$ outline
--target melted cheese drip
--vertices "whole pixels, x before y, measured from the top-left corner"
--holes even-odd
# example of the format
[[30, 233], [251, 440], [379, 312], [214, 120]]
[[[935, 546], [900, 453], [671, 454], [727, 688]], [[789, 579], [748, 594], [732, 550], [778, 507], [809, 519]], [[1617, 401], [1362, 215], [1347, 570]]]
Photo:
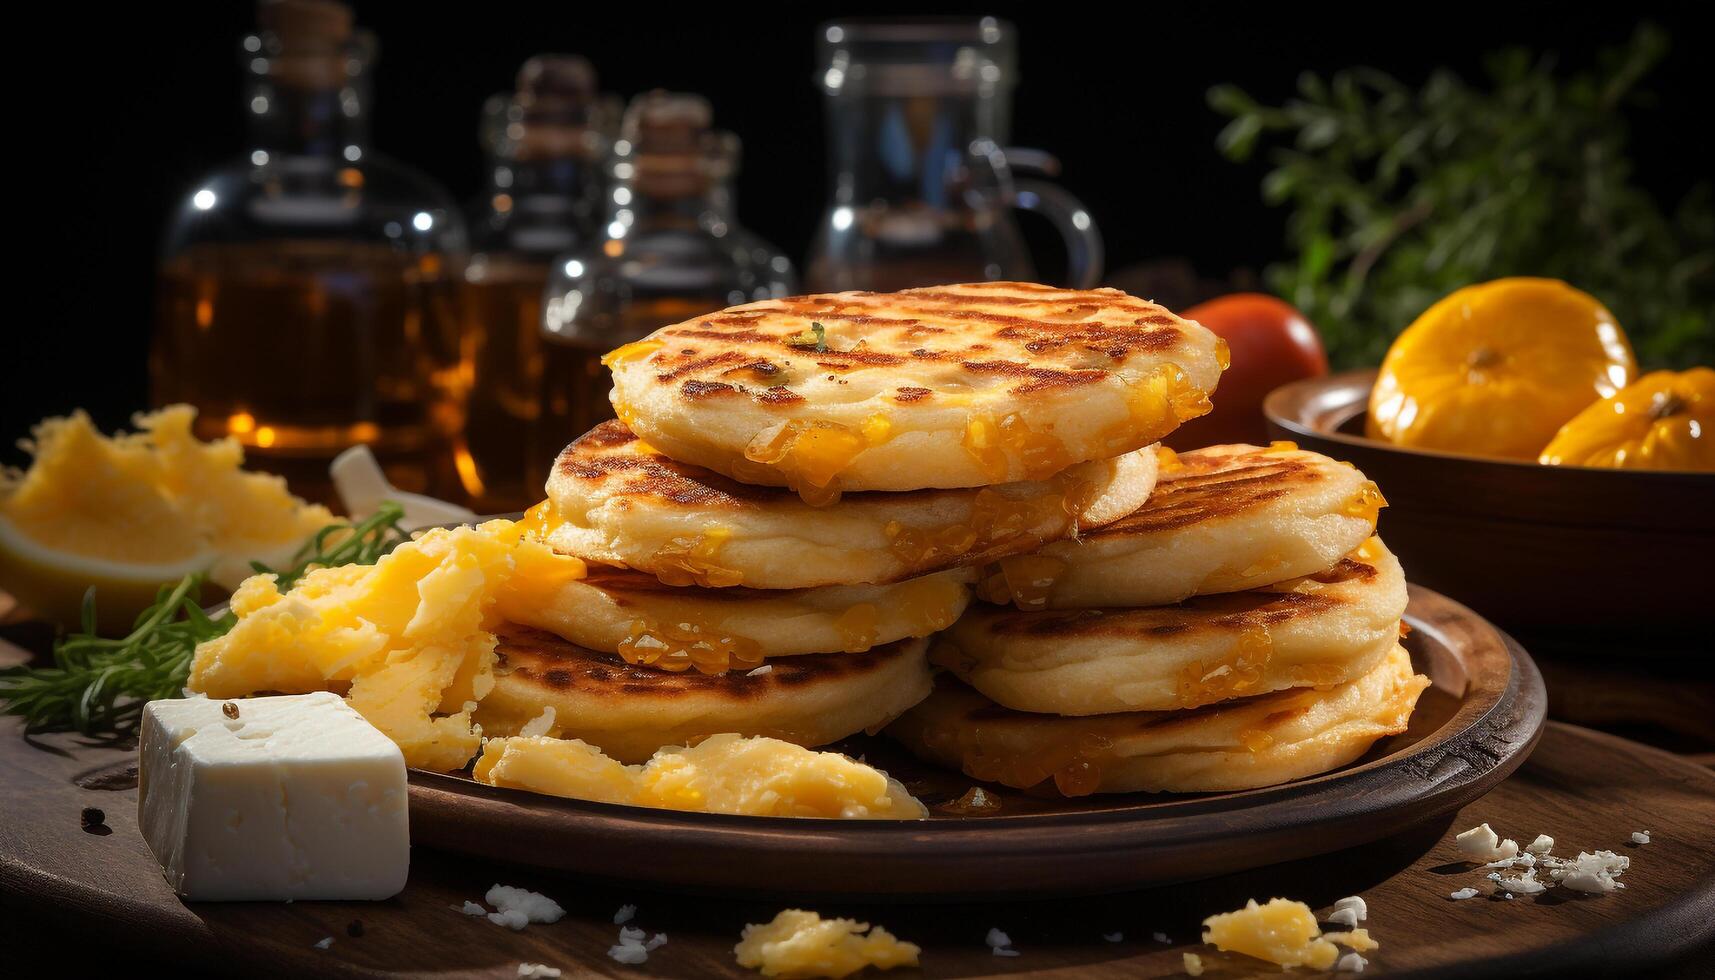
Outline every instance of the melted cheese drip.
[[[787, 485], [811, 506], [824, 506], [837, 502], [840, 496], [837, 479], [861, 453], [892, 438], [892, 424], [885, 416], [877, 414], [870, 417], [857, 427], [824, 421], [791, 420], [774, 429], [758, 434], [744, 450], [745, 460], [763, 469], [776, 471], [785, 478]], [[750, 468], [742, 466], [735, 467], [735, 475], [744, 478]]]
[[1207, 393], [1195, 387], [1181, 368], [1172, 364], [1162, 364], [1127, 389], [1127, 418], [1109, 427], [1102, 438], [1110, 456], [1118, 455], [1159, 440], [1186, 421], [1206, 414], [1214, 408]]
[[930, 528], [913, 528], [896, 521], [889, 523], [884, 529], [891, 550], [901, 561], [913, 567], [933, 567], [954, 562], [961, 557], [1012, 543], [1058, 518], [1064, 518], [1068, 507], [1078, 506], [1068, 498], [1080, 488], [1070, 488], [1065, 492], [1048, 492], [1020, 500], [986, 488], [976, 493], [969, 522]]
[[928, 812], [903, 786], [880, 771], [835, 752], [819, 752], [776, 739], [722, 734], [707, 738], [694, 747], [671, 746], [660, 749], [646, 764], [626, 766], [583, 741], [534, 736], [487, 740], [473, 772], [477, 781], [569, 798], [687, 811], [774, 816], [861, 819], [921, 819]]
[[1261, 906], [1253, 898], [1241, 910], [1212, 916], [1204, 920], [1203, 942], [1215, 945], [1220, 950], [1239, 953], [1286, 967], [1306, 966], [1320, 970], [1328, 970], [1340, 956], [1339, 949], [1323, 937], [1312, 910], [1304, 903], [1275, 897]]
[[1195, 661], [1180, 669], [1176, 685], [1176, 702], [1182, 708], [1192, 708], [1245, 695], [1260, 683], [1273, 653], [1272, 638], [1265, 626], [1251, 627], [1240, 635], [1231, 652], [1210, 662]]
[[1361, 518], [1367, 521], [1373, 529], [1377, 521], [1380, 509], [1387, 506], [1387, 502], [1374, 481], [1365, 481], [1357, 494], [1343, 505], [1341, 512], [1347, 516]]
[[982, 596], [989, 601], [998, 603], [1013, 602], [1019, 609], [1028, 611], [1044, 609], [1058, 579], [1069, 566], [1065, 561], [1045, 555], [1035, 554], [1010, 557], [1001, 562], [1000, 571], [986, 578], [982, 584]]
[[1050, 781], [1061, 794], [1068, 797], [1089, 795], [1099, 788], [1102, 776], [1101, 760], [1112, 747], [1113, 738], [1099, 730], [1102, 721], [1090, 718], [1088, 728], [1036, 746], [1032, 752], [992, 751], [984, 746], [989, 737], [980, 721], [974, 719], [956, 731], [932, 731], [924, 735], [929, 748], [963, 759], [963, 772], [973, 778], [1021, 789], [1030, 789]]
[[1022, 466], [1025, 479], [1040, 479], [1052, 476], [1079, 461], [1070, 455], [1062, 441], [1052, 435], [1032, 430], [1020, 415], [1010, 412], [998, 421], [987, 415], [970, 419], [961, 443], [965, 450], [993, 483], [1010, 482], [1014, 460]]
[[732, 669], [752, 669], [765, 660], [760, 644], [752, 638], [721, 631], [716, 624], [690, 620], [673, 623], [641, 621], [632, 622], [627, 636], [618, 643], [616, 652], [628, 663], [679, 673], [694, 668], [700, 673], [712, 675], [723, 674]]
[[740, 966], [760, 970], [763, 976], [789, 978], [844, 977], [869, 967], [884, 970], [904, 966], [917, 967], [921, 950], [917, 945], [898, 940], [882, 927], [843, 918], [824, 919], [812, 911], [786, 909], [768, 923], [746, 925], [734, 952]]
[[602, 365], [610, 368], [644, 358], [665, 346], [663, 341], [646, 339], [623, 345], [605, 354], [601, 359]]
[[743, 572], [718, 564], [720, 552], [731, 535], [730, 528], [717, 526], [706, 529], [695, 537], [676, 537], [655, 552], [654, 563], [657, 567], [657, 578], [665, 584], [678, 587], [697, 586], [721, 588], [742, 585]]

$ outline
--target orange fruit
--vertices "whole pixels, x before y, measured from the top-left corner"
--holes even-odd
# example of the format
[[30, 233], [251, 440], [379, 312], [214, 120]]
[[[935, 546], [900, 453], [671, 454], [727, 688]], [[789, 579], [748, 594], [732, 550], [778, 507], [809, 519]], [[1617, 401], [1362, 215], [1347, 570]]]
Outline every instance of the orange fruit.
[[1615, 395], [1591, 405], [1563, 426], [1538, 459], [1543, 464], [1663, 470], [1715, 471], [1715, 368], [1697, 367], [1683, 372], [1659, 371], [1647, 374]]
[[1563, 425], [1593, 402], [1612, 395], [1632, 381], [1638, 368], [1628, 340], [1611, 313], [1593, 297], [1556, 279], [1505, 278], [1460, 289], [1431, 306], [1397, 338], [1384, 360], [1369, 402], [1368, 435], [1410, 447], [1535, 460]]

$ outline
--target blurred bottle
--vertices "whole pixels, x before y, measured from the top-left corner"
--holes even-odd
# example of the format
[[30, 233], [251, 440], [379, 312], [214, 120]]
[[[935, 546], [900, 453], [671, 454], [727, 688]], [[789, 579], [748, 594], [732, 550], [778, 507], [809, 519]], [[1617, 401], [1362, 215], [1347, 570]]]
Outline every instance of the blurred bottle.
[[600, 359], [605, 352], [641, 337], [659, 327], [733, 305], [792, 293], [796, 285], [792, 265], [779, 250], [737, 224], [731, 185], [739, 159], [739, 141], [733, 134], [713, 130], [710, 105], [699, 96], [655, 91], [635, 98], [629, 106], [609, 163], [609, 204], [600, 240], [556, 259], [547, 293], [543, 328], [548, 352], [544, 437], [541, 449], [550, 460], [566, 443], [613, 413], [607, 397], [611, 384]]
[[482, 139], [488, 158], [488, 187], [472, 210], [473, 253], [463, 279], [461, 356], [470, 382], [466, 426], [455, 453], [460, 477], [474, 508], [487, 513], [517, 510], [540, 499], [552, 456], [534, 452], [534, 429], [540, 424], [544, 359], [541, 327], [544, 294], [552, 258], [588, 244], [602, 219], [602, 166], [619, 120], [618, 99], [598, 95], [595, 73], [585, 58], [544, 54], [527, 60], [517, 76], [516, 93], [493, 97], [483, 111]]
[[456, 494], [450, 440], [462, 425], [457, 359], [456, 276], [466, 244], [463, 222], [443, 190], [425, 176], [374, 153], [368, 145], [369, 76], [377, 48], [371, 35], [353, 29], [351, 9], [326, 0], [279, 0], [259, 5], [260, 31], [242, 41], [248, 82], [249, 149], [245, 158], [198, 181], [166, 228], [151, 365], [153, 400], [158, 404], [183, 401], [197, 406], [199, 437], [234, 436], [244, 444], [249, 464], [284, 475], [301, 495], [333, 503], [327, 468], [333, 456], [356, 443], [370, 444], [394, 484], [408, 490]]
[[1057, 174], [1058, 162], [1042, 151], [1003, 147], [1010, 132], [1011, 91], [1016, 82], [1015, 31], [1007, 22], [986, 18], [978, 20], [839, 21], [820, 27], [820, 84], [827, 97], [832, 193], [807, 266], [809, 286], [814, 291], [854, 289], [891, 290], [923, 285], [1003, 279], [1034, 280], [1038, 276], [1011, 209], [1033, 210], [1052, 222], [1067, 243], [1069, 284], [1080, 287], [1094, 286], [1102, 272], [1102, 241], [1084, 205], [1048, 181], [1015, 177], [1016, 173]]

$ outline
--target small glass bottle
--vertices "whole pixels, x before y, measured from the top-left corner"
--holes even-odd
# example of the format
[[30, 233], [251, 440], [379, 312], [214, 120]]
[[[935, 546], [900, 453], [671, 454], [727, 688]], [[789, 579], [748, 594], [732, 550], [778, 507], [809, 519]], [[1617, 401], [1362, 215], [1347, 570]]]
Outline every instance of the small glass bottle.
[[542, 55], [529, 59], [519, 71], [515, 94], [495, 96], [485, 108], [482, 135], [489, 162], [487, 190], [472, 209], [473, 253], [462, 282], [461, 356], [470, 384], [465, 430], [455, 451], [460, 478], [475, 510], [492, 513], [519, 509], [539, 499], [553, 457], [531, 451], [537, 442], [531, 434], [540, 423], [543, 373], [542, 307], [552, 259], [589, 243], [601, 219], [602, 165], [618, 123], [618, 100], [597, 94], [595, 73], [587, 60], [576, 56]]
[[375, 153], [368, 145], [368, 74], [376, 55], [373, 37], [353, 28], [350, 8], [327, 0], [279, 0], [259, 6], [261, 29], [242, 43], [248, 81], [249, 149], [244, 158], [199, 180], [171, 220], [165, 238], [151, 366], [152, 397], [156, 403], [189, 402], [198, 408], [199, 437], [233, 436], [244, 445], [249, 464], [284, 475], [301, 495], [333, 503], [327, 464], [338, 452], [358, 443], [371, 445], [396, 487], [439, 494], [458, 494], [450, 446], [462, 423], [454, 275], [464, 262], [464, 223], [443, 189], [422, 175]]
[[542, 449], [550, 459], [568, 442], [613, 413], [607, 397], [611, 386], [601, 355], [663, 326], [740, 303], [792, 294], [797, 282], [791, 262], [776, 248], [737, 224], [731, 184], [739, 159], [739, 141], [733, 134], [714, 130], [709, 103], [699, 96], [658, 91], [637, 97], [630, 104], [608, 165], [610, 184], [607, 218], [600, 240], [557, 259], [546, 295], [543, 330], [549, 353]]

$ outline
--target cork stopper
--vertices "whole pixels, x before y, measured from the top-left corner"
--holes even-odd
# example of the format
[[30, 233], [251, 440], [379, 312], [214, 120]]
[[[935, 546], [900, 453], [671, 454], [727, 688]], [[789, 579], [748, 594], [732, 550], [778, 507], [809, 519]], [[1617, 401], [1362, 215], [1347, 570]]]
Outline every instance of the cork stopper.
[[622, 139], [629, 143], [637, 189], [656, 197], [676, 197], [704, 193], [710, 181], [729, 176], [733, 155], [724, 138], [712, 128], [712, 109], [707, 100], [698, 95], [655, 90], [634, 98], [627, 109], [622, 127]]
[[354, 37], [353, 12], [348, 5], [331, 0], [261, 0], [257, 8], [258, 25], [268, 40], [269, 74], [281, 84], [310, 88], [336, 87], [343, 84], [348, 76], [346, 53]]

